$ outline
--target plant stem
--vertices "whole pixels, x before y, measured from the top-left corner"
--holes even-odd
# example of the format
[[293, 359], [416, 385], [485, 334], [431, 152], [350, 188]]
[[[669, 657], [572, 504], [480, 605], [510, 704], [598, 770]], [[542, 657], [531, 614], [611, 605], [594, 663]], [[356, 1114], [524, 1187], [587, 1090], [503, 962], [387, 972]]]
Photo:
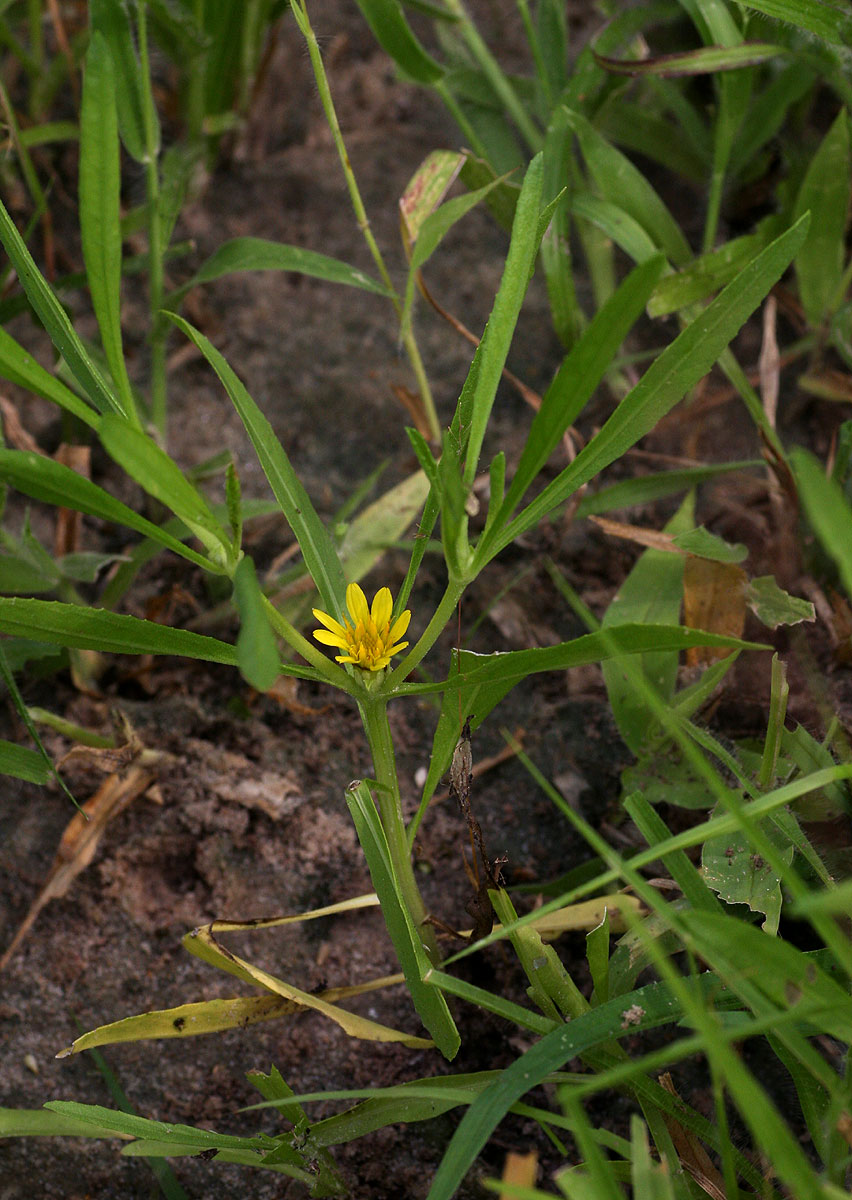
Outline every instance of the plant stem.
[[487, 47], [460, 0], [446, 0], [446, 7], [458, 20], [463, 38], [486, 79], [526, 142], [532, 154], [538, 153], [542, 145], [542, 136], [515, 92], [509, 80]]
[[[354, 215], [398, 318], [402, 317], [403, 305], [395, 288], [372, 230], [343, 138], [317, 40], [309, 20], [305, 0], [291, 0], [291, 9], [306, 42], [326, 120], [339, 156]], [[430, 387], [413, 333], [410, 328], [401, 335], [415, 377], [432, 438], [435, 442], [440, 439], [440, 428]]]
[[292, 626], [267, 597], [262, 597], [264, 610], [274, 630], [302, 657], [313, 667], [321, 673], [329, 684], [353, 696], [361, 694], [345, 671], [331, 662], [317, 647], [313, 645]]
[[433, 928], [425, 922], [428, 915], [415, 878], [402, 810], [392, 738], [387, 716], [387, 700], [383, 697], [359, 698], [359, 709], [372, 757], [377, 785], [376, 794], [382, 826], [389, 846], [394, 874], [407, 909], [433, 964], [441, 961]]
[[418, 664], [428, 652], [446, 626], [469, 580], [460, 580], [451, 578], [448, 582], [445, 592], [424, 632], [413, 648], [384, 681], [382, 691], [387, 697], [393, 690], [394, 686], [402, 682]]
[[160, 316], [164, 294], [163, 252], [160, 215], [160, 186], [158, 164], [159, 136], [155, 125], [147, 36], [146, 1], [142, 0], [138, 6], [138, 38], [143, 94], [143, 114], [146, 146], [145, 169], [148, 224], [148, 273], [151, 322], [150, 397], [150, 413], [152, 422], [165, 444], [167, 429], [166, 376], [166, 340], [168, 329]]

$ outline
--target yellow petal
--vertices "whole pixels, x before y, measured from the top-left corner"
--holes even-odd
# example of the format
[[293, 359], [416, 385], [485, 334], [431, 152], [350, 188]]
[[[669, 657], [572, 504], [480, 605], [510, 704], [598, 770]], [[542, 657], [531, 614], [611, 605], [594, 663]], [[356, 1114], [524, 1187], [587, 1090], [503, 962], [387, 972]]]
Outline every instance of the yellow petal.
[[318, 641], [325, 645], [338, 647], [345, 650], [349, 649], [349, 643], [345, 636], [340, 635], [330, 631], [322, 630], [317, 630], [313, 632], [313, 637]]
[[372, 604], [372, 608], [371, 612], [372, 618], [378, 630], [382, 629], [389, 623], [393, 607], [393, 602], [391, 592], [387, 587], [383, 587], [377, 592]]
[[388, 641], [393, 642], [398, 638], [404, 635], [410, 622], [411, 616], [411, 610], [405, 610], [394, 623], [389, 633]]
[[408, 646], [410, 642], [407, 641], [392, 645], [386, 651], [388, 658], [400, 652]]
[[345, 629], [340, 623], [329, 615], [317, 609], [313, 609], [313, 615], [319, 621], [329, 630], [341, 637], [345, 637]]
[[346, 601], [347, 607], [356, 625], [361, 624], [366, 625], [370, 618], [370, 612], [364, 592], [357, 583], [350, 583], [346, 590]]

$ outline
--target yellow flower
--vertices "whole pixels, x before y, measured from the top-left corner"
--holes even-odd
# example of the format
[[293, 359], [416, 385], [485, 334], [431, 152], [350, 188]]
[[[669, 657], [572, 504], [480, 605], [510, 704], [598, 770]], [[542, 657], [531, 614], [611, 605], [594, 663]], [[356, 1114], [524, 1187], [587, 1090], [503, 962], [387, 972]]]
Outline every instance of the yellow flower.
[[344, 617], [343, 624], [318, 609], [313, 609], [314, 616], [325, 628], [314, 631], [313, 637], [321, 643], [341, 649], [344, 653], [336, 656], [336, 662], [353, 664], [364, 670], [379, 671], [389, 664], [392, 656], [406, 648], [410, 643], [397, 641], [406, 633], [411, 615], [410, 610], [406, 610], [391, 624], [393, 602], [390, 590], [386, 586], [378, 591], [370, 609], [363, 591], [357, 583], [350, 583], [346, 591], [346, 603], [352, 621]]

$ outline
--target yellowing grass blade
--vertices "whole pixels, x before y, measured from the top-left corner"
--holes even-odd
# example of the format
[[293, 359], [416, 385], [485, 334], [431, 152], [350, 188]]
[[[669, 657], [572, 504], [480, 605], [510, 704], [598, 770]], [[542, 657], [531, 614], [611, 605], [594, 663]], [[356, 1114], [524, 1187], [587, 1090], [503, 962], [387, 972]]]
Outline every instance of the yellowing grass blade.
[[292, 1001], [305, 1008], [320, 1012], [340, 1026], [350, 1036], [371, 1041], [399, 1042], [414, 1048], [427, 1048], [433, 1045], [432, 1041], [396, 1030], [352, 1013], [324, 999], [322, 995], [306, 992], [278, 978], [238, 957], [217, 942], [211, 931], [211, 925], [195, 930], [184, 937], [183, 944], [192, 953], [206, 962], [266, 991]]
[[[55, 1057], [60, 1058], [99, 1046], [121, 1042], [195, 1036], [243, 1027], [303, 1011], [303, 1005], [273, 993], [261, 996], [237, 997], [191, 1003], [164, 1010], [151, 1011], [102, 1026], [83, 1035]], [[377, 978], [358, 985], [328, 989], [320, 993], [318, 998], [330, 1003], [338, 1000], [402, 983], [405, 977], [398, 974]]]

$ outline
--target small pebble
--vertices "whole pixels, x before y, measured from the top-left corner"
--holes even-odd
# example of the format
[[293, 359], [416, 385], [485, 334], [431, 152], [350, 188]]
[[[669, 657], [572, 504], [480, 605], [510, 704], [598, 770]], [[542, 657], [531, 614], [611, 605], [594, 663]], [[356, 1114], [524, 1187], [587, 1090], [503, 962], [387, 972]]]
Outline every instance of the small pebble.
[[422, 789], [427, 779], [428, 771], [425, 766], [421, 766], [416, 771], [414, 777], [415, 785], [420, 789]]

